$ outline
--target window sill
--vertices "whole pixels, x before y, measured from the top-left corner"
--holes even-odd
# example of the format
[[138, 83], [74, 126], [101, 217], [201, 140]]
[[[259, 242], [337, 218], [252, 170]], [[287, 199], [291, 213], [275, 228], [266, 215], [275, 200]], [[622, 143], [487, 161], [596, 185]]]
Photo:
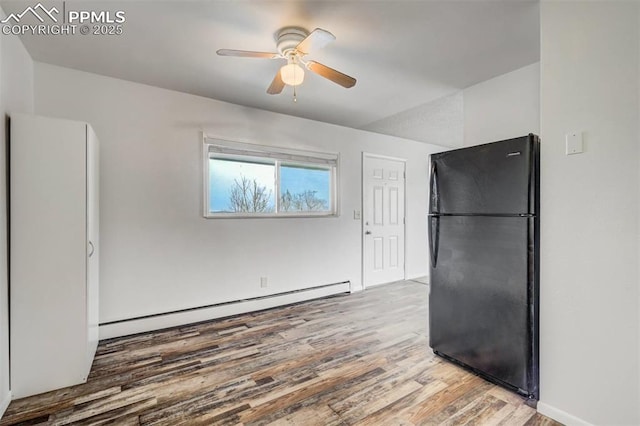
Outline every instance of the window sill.
[[206, 219], [276, 219], [299, 218], [335, 218], [339, 217], [339, 213], [325, 213], [311, 214], [307, 213], [303, 214], [294, 213], [288, 214], [254, 214], [221, 213], [217, 214], [211, 214], [203, 216]]

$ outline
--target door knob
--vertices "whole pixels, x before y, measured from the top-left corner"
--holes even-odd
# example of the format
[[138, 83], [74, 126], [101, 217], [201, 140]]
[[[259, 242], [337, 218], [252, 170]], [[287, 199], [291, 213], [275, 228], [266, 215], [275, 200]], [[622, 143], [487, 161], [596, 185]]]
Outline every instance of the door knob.
[[365, 235], [370, 235], [371, 233], [371, 231], [367, 231], [369, 230], [365, 231]]

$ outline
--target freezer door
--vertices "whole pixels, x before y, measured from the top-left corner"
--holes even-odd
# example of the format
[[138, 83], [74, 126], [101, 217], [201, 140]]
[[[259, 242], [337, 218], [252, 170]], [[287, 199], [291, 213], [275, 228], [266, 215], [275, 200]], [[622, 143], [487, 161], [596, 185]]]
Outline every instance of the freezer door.
[[491, 377], [523, 391], [527, 394], [537, 394], [537, 341], [535, 337], [537, 326], [534, 316], [537, 309], [537, 296], [534, 272], [534, 248], [533, 241], [535, 218], [521, 217], [445, 216], [438, 219], [437, 263], [431, 270], [431, 286], [429, 303], [430, 343], [433, 349]]
[[529, 136], [435, 154], [431, 155], [431, 185], [430, 214], [536, 214], [536, 175], [538, 167], [538, 144], [536, 135]]

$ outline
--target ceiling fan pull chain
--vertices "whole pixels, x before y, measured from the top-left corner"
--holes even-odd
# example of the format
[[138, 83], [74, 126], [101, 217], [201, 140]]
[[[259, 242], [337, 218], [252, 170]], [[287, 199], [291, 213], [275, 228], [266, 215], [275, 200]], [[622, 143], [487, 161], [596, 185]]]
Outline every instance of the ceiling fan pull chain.
[[293, 102], [296, 103], [297, 103], [296, 90], [296, 86], [293, 86]]

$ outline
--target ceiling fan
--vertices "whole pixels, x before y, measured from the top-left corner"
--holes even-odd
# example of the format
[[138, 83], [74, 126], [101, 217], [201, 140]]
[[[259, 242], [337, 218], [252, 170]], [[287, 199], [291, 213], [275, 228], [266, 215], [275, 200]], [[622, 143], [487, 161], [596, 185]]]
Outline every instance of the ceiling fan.
[[335, 39], [334, 35], [323, 29], [317, 28], [310, 33], [304, 29], [296, 27], [284, 27], [276, 33], [277, 53], [221, 49], [216, 52], [221, 56], [230, 56], [252, 58], [275, 59], [285, 59], [288, 63], [280, 68], [266, 92], [270, 94], [280, 94], [286, 85], [296, 86], [302, 83], [304, 79], [304, 71], [301, 65], [310, 71], [346, 88], [353, 87], [356, 83], [356, 79], [320, 63], [312, 60], [306, 60], [305, 57], [313, 51], [322, 48]]

